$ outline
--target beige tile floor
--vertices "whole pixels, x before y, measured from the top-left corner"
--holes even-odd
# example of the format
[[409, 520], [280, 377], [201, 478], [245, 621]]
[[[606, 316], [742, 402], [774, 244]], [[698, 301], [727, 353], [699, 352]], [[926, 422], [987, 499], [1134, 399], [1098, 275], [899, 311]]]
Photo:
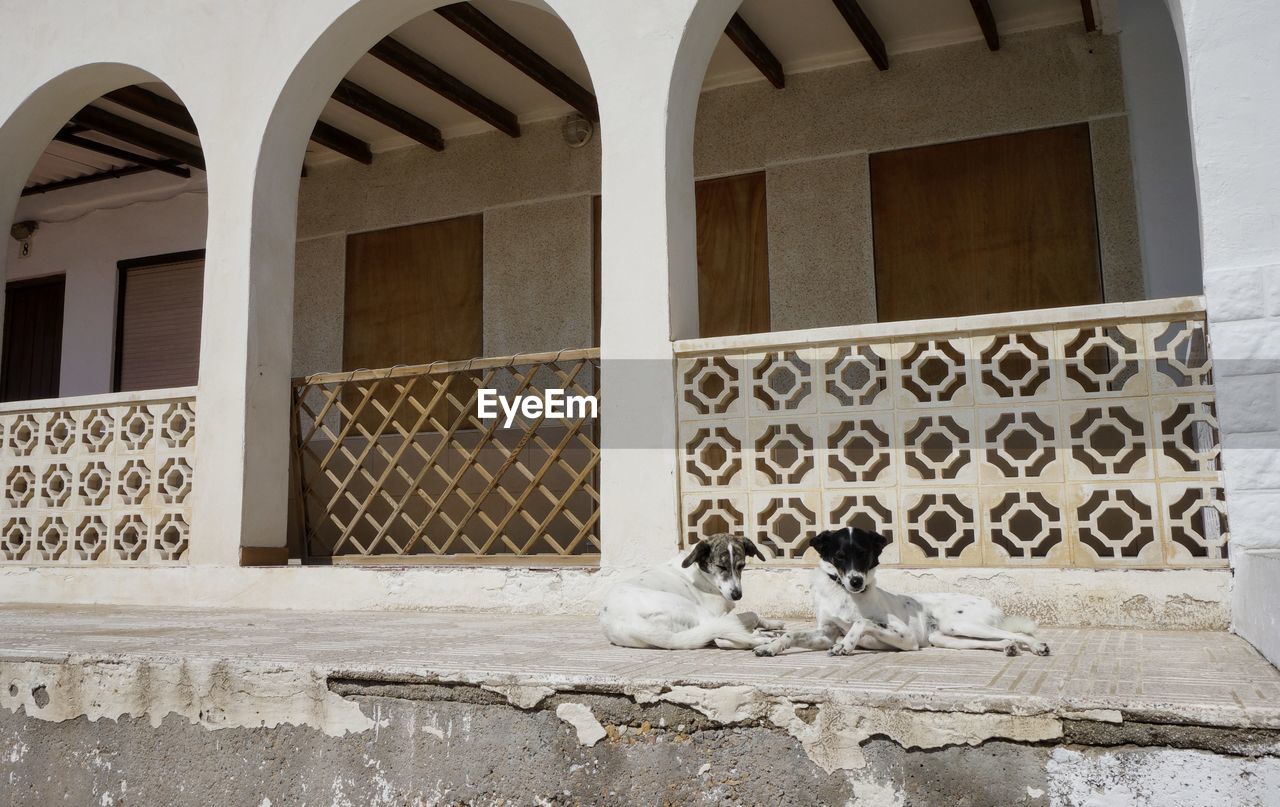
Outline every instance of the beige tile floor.
[[605, 643], [592, 618], [405, 612], [351, 612], [227, 611], [92, 607], [0, 606], [0, 661], [86, 659], [126, 656], [153, 659], [200, 658], [255, 664], [311, 666], [327, 674], [417, 677], [483, 683], [531, 683], [563, 688], [690, 685], [708, 686], [750, 685], [768, 693], [796, 696], [833, 694], [870, 705], [1026, 711], [1117, 708], [1136, 718], [1280, 727], [1280, 673], [1244, 641], [1228, 633], [1062, 628], [1041, 631], [1054, 650], [1050, 657], [933, 649], [912, 653], [868, 653], [834, 659], [823, 653], [793, 651], [777, 658], [758, 658], [748, 652], [719, 650], [661, 651], [618, 648]]

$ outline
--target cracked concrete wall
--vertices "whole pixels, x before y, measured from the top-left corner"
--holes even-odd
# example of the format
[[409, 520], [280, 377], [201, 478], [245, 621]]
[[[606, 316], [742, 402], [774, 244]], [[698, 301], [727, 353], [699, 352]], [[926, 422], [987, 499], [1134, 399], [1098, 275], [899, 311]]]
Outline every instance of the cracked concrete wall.
[[[869, 708], [850, 703], [798, 701], [741, 686], [710, 690], [682, 686], [629, 692], [557, 692], [548, 687], [332, 679], [277, 670], [192, 670], [191, 681], [222, 683], [194, 686], [162, 664], [117, 671], [112, 663], [71, 662], [59, 665], [0, 665], [0, 806], [51, 802], [201, 805], [210, 803], [374, 805], [460, 803], [800, 803], [897, 805], [1200, 804], [1211, 791], [1216, 805], [1270, 804], [1280, 797], [1280, 740], [1274, 730], [1251, 732], [1193, 726], [1131, 726], [1117, 713], [1008, 714], [981, 712]], [[221, 686], [240, 706], [212, 721], [219, 701], [204, 699]]]

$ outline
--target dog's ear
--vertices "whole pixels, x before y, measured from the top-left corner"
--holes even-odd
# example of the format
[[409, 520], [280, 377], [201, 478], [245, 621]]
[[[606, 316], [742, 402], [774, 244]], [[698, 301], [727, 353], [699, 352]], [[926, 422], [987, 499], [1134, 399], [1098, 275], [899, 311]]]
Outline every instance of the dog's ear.
[[682, 567], [688, 567], [695, 563], [702, 565], [710, 554], [710, 544], [704, 541], [700, 541], [685, 558], [682, 563]]
[[832, 552], [838, 539], [838, 531], [827, 530], [819, 533], [810, 539], [809, 544], [820, 556], [824, 556]]
[[767, 558], [752, 541], [751, 539], [744, 537], [742, 538], [745, 554], [749, 557], [753, 556], [763, 561], [767, 562]]
[[889, 542], [889, 539], [875, 531], [858, 528], [854, 528], [855, 536], [865, 541], [872, 547], [875, 556], [879, 556]]

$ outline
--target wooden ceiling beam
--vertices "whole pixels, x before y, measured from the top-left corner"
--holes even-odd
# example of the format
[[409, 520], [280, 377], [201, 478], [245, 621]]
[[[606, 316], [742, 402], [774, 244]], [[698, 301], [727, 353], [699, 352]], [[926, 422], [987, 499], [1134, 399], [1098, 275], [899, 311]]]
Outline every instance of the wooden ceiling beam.
[[317, 121], [313, 129], [310, 139], [317, 144], [335, 151], [351, 159], [366, 165], [370, 165], [374, 159], [369, 144], [333, 126], [322, 121]]
[[890, 68], [886, 48], [882, 38], [856, 0], [833, 0], [833, 2], [862, 46], [879, 70], [884, 71]]
[[462, 81], [403, 44], [388, 35], [370, 50], [371, 55], [437, 94], [512, 137], [520, 137], [520, 128], [515, 114], [472, 88]]
[[54, 140], [71, 146], [151, 168], [183, 178], [190, 178], [190, 171], [171, 160], [159, 160], [82, 137], [75, 133], [64, 130], [55, 135]]
[[591, 121], [599, 123], [598, 105], [594, 94], [574, 81], [570, 77], [498, 25], [470, 3], [462, 2], [436, 8], [437, 13], [567, 103]]
[[157, 120], [187, 133], [198, 136], [197, 128], [190, 114], [183, 105], [145, 89], [136, 85], [124, 87], [106, 94], [105, 98], [130, 110]]
[[[114, 103], [193, 135], [198, 135], [197, 128], [193, 119], [183, 105], [135, 85], [126, 87], [107, 93], [104, 97]], [[372, 154], [369, 145], [358, 138], [328, 124], [317, 124], [311, 137], [312, 141], [338, 152], [351, 159], [367, 164], [372, 163]]]
[[21, 196], [31, 196], [88, 184], [153, 171], [152, 167], [141, 165], [134, 165], [77, 177], [44, 183], [27, 187], [21, 191]]
[[783, 89], [785, 85], [785, 74], [779, 61], [739, 13], [735, 13], [725, 30], [725, 34], [771, 83], [776, 89]]
[[1081, 0], [1083, 20], [1086, 32], [1094, 32], [1097, 28], [1097, 24], [1093, 4], [1093, 0]]
[[992, 51], [998, 51], [1000, 46], [997, 24], [988, 0], [970, 0], [971, 5], [981, 29], [988, 48]]
[[202, 150], [198, 146], [146, 127], [133, 121], [92, 106], [86, 106], [71, 117], [71, 122], [182, 164], [189, 165], [204, 171], [205, 165]]
[[443, 136], [438, 128], [407, 111], [390, 103], [372, 92], [347, 79], [343, 79], [332, 94], [333, 99], [378, 122], [395, 130], [436, 151], [444, 150]]

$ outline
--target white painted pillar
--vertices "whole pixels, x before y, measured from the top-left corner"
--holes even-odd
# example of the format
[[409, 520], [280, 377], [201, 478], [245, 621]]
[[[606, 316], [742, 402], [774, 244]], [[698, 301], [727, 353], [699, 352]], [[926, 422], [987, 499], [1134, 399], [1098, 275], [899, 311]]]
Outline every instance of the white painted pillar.
[[608, 14], [587, 10], [571, 23], [591, 70], [602, 116], [602, 251], [601, 298], [602, 386], [602, 566], [625, 571], [664, 560], [676, 551], [680, 526], [676, 428], [676, 392], [671, 340], [697, 334], [697, 290], [693, 190], [692, 143], [697, 96], [710, 54], [738, 0], [629, 0], [612, 4]]
[[[1226, 5], [1206, 0], [1169, 0], [1184, 47], [1201, 216], [1201, 234], [1220, 419], [1222, 424], [1232, 560], [1238, 571], [1232, 615], [1237, 630], [1260, 647], [1280, 647], [1274, 626], [1258, 608], [1266, 598], [1262, 576], [1244, 568], [1254, 552], [1280, 550], [1280, 377], [1280, 189], [1280, 127], [1275, 126], [1280, 103], [1280, 47], [1280, 13], [1269, 0], [1246, 0]], [[1280, 583], [1272, 578], [1264, 586], [1272, 589]]]
[[[255, 152], [228, 149], [223, 160], [209, 166], [209, 212], [197, 418], [196, 483], [193, 519], [192, 564], [231, 565], [246, 563], [282, 562], [286, 540], [289, 467], [289, 387], [292, 325], [293, 241], [296, 201], [296, 169], [293, 189], [277, 187], [270, 204], [253, 205]], [[206, 155], [212, 159], [218, 153], [206, 143]]]

